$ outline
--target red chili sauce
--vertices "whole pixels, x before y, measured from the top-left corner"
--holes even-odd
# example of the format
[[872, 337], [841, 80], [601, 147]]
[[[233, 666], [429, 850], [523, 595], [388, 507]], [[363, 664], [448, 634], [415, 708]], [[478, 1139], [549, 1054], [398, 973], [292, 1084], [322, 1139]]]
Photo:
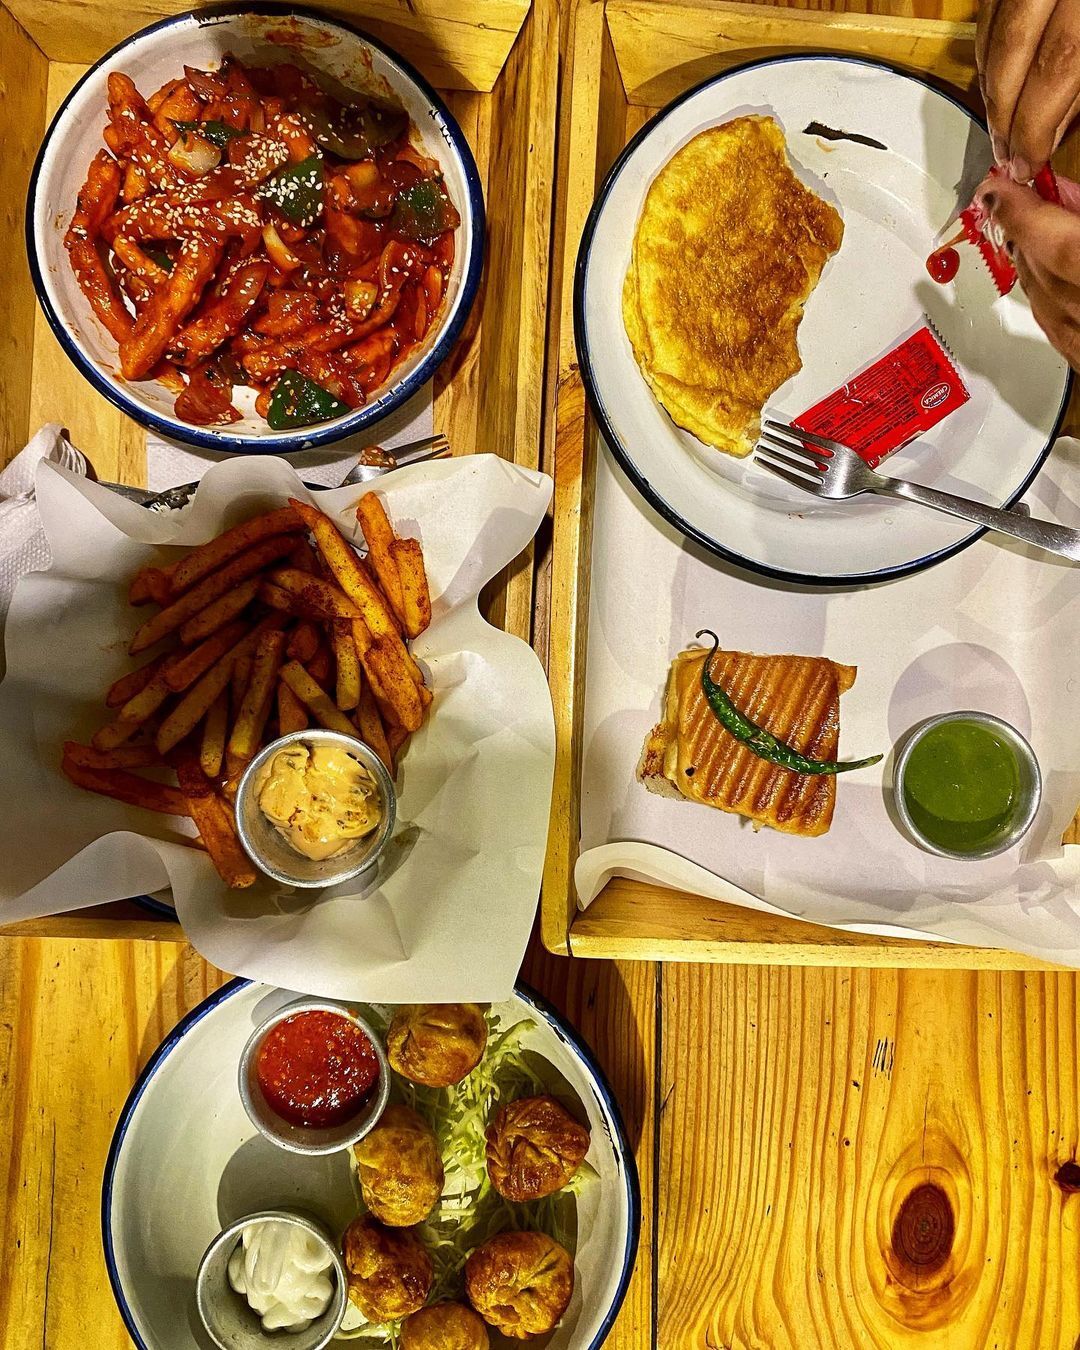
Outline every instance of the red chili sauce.
[[959, 269], [960, 259], [958, 251], [950, 246], [945, 246], [930, 254], [926, 264], [927, 270], [934, 281], [940, 284], [946, 284], [954, 279]]
[[320, 1010], [297, 1013], [274, 1026], [265, 1037], [257, 1053], [256, 1070], [258, 1084], [270, 1108], [284, 1120], [301, 1126], [324, 1127], [341, 1124], [359, 1112], [371, 1095], [378, 1079], [379, 1063], [370, 1040], [356, 1024], [344, 1016]]

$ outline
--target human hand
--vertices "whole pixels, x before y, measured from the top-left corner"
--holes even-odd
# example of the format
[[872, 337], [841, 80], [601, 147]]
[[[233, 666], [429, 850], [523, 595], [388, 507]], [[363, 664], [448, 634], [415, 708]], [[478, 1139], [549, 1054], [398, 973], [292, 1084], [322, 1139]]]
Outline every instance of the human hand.
[[1080, 0], [980, 0], [976, 42], [976, 56], [995, 156], [1016, 182], [1028, 183], [1049, 158], [1080, 109]]
[[1061, 206], [1043, 200], [1031, 187], [1015, 183], [1001, 174], [986, 179], [976, 195], [1001, 231], [1020, 280], [1035, 318], [1054, 347], [1065, 356], [1073, 368], [1080, 371], [1080, 184], [1057, 177]]

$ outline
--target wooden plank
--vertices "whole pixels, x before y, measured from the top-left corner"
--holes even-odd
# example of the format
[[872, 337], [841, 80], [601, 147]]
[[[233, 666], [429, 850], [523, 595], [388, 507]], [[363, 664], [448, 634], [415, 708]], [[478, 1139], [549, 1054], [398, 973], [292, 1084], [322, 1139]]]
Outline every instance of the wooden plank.
[[572, 955], [596, 958], [759, 964], [1016, 971], [1060, 969], [1037, 958], [1002, 950], [898, 938], [873, 937], [773, 915], [624, 878], [614, 878], [586, 910], [576, 915], [569, 933]]
[[550, 410], [545, 439], [545, 465], [554, 478], [549, 607], [550, 641], [548, 672], [555, 717], [556, 760], [541, 908], [541, 930], [544, 943], [552, 952], [569, 952], [568, 931], [575, 912], [571, 873], [578, 853], [580, 756], [588, 621], [594, 433], [586, 417], [586, 401], [573, 339], [573, 272], [578, 243], [596, 191], [602, 112], [609, 138], [621, 145], [625, 132], [617, 113], [626, 107], [605, 28], [603, 4], [580, 0], [575, 9], [562, 96], [555, 218], [556, 255], [552, 277], [553, 326], [550, 342], [548, 397]]
[[[487, 90], [493, 87], [529, 8], [528, 0], [474, 0], [467, 8], [451, 0], [324, 0], [319, 8], [358, 25], [415, 63], [432, 83], [441, 88]], [[85, 0], [75, 5], [66, 0], [9, 0], [10, 7], [24, 28], [52, 61], [88, 64], [136, 30], [161, 19], [194, 7], [185, 0], [136, 0], [133, 5], [118, 6], [106, 0]]]
[[657, 966], [647, 962], [605, 963], [566, 960], [547, 953], [535, 937], [522, 970], [522, 978], [545, 995], [572, 1023], [592, 1049], [618, 1101], [637, 1163], [643, 1204], [639, 1254], [626, 1299], [604, 1350], [641, 1350], [654, 1341], [650, 1335], [652, 1324], [653, 1249], [655, 1236], [654, 1193], [659, 1180], [654, 1173], [659, 1045], [656, 1039]]
[[[550, 219], [555, 153], [554, 137], [558, 84], [558, 63], [550, 58], [560, 39], [558, 0], [537, 0], [491, 98], [491, 141], [487, 202], [489, 236], [486, 294], [498, 302], [487, 304], [480, 373], [483, 395], [482, 443], [477, 445], [530, 468], [539, 468], [549, 287]], [[532, 635], [534, 549], [531, 543], [498, 582], [503, 604], [498, 619], [504, 628], [528, 640]]]
[[0, 123], [6, 128], [4, 152], [0, 157], [0, 255], [5, 259], [4, 320], [0, 332], [0, 466], [22, 449], [30, 434], [31, 368], [25, 357], [34, 326], [37, 307], [23, 243], [23, 214], [25, 187], [46, 121], [48, 61], [5, 8], [0, 7]]
[[665, 0], [608, 0], [607, 17], [629, 102], [655, 107], [665, 104], [696, 84], [736, 64], [794, 50], [839, 52], [885, 60], [923, 74], [930, 74], [964, 90], [974, 90], [974, 24], [960, 22], [850, 13], [840, 14], [713, 0], [699, 0], [693, 4], [672, 4]]
[[[145, 430], [95, 393], [61, 348], [40, 308], [35, 305], [33, 332], [32, 383], [28, 420], [31, 433], [47, 422], [57, 422], [68, 429], [73, 443], [84, 453], [100, 479], [143, 485], [146, 481]], [[68, 92], [85, 71], [84, 65], [52, 62], [48, 70], [48, 120], [52, 116]], [[20, 188], [20, 203], [25, 197], [25, 187]], [[26, 369], [25, 354], [19, 360]]]
[[[93, 1326], [93, 1350], [125, 1350], [130, 1345], [114, 1306], [102, 1258], [99, 1231], [100, 1182], [113, 1126], [135, 1076], [170, 1028], [227, 977], [203, 963], [188, 945], [0, 938], [0, 1129], [7, 1146], [0, 1156], [0, 1242], [16, 1257], [0, 1287], [0, 1350], [25, 1350], [29, 1345], [68, 1350], [86, 1343], [86, 1328]], [[652, 966], [559, 962], [540, 953], [527, 965], [526, 977], [574, 1022], [594, 1049], [621, 1103], [642, 1173], [646, 1203], [651, 1199], [655, 1078], [655, 978]], [[627, 1303], [608, 1343], [609, 1350], [637, 1350], [649, 1342], [651, 1291], [650, 1230], [645, 1227], [642, 1252]]]
[[32, 1346], [64, 1350], [91, 1343], [95, 1350], [131, 1350], [112, 1297], [102, 1254], [99, 1211], [101, 1178], [114, 1123], [137, 1073], [175, 1021], [227, 979], [183, 945], [24, 939], [0, 940], [0, 1107], [2, 1202], [0, 1241], [8, 1256], [0, 1286], [0, 1350], [25, 1350]]
[[1078, 1146], [1077, 977], [1071, 974], [808, 971], [678, 966], [663, 970], [660, 1164], [664, 1183], [659, 1225], [657, 1346], [722, 1346], [730, 1350], [913, 1350], [917, 1347], [1015, 1347], [1019, 1350], [1074, 1350], [1080, 1318], [1078, 1197], [1066, 1195], [1053, 1180], [1058, 1167], [1074, 1158]]

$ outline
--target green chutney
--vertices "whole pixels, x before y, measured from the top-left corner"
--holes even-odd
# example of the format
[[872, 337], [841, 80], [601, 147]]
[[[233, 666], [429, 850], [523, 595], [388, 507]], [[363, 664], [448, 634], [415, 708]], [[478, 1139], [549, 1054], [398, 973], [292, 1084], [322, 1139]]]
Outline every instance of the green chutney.
[[1020, 803], [1021, 775], [1015, 749], [990, 727], [973, 721], [956, 720], [934, 725], [914, 746], [905, 766], [902, 787], [905, 805], [917, 829], [934, 845], [958, 853], [976, 853], [993, 846], [1011, 826]]

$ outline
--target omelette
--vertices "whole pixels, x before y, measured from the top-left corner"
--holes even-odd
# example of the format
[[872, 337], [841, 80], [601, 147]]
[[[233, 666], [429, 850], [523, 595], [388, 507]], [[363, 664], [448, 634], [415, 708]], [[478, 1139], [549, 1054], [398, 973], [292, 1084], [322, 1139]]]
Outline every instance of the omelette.
[[[663, 718], [646, 737], [637, 775], [647, 788], [659, 794], [703, 803], [783, 832], [809, 837], [825, 834], [832, 822], [836, 791], [836, 775], [802, 775], [758, 756], [722, 726], [705, 699], [701, 677], [707, 652], [696, 648], [681, 653], [672, 664], [667, 682]], [[820, 657], [765, 655], [718, 651], [712, 659], [711, 674], [746, 716], [809, 758], [830, 760], [836, 757], [839, 735], [839, 698], [855, 681], [857, 669]]]
[[837, 210], [800, 182], [789, 165], [784, 133], [772, 117], [744, 116], [698, 133], [664, 165], [648, 191], [637, 225], [623, 291], [623, 319], [639, 368], [653, 392], [674, 422], [706, 443], [735, 456], [748, 455], [758, 437], [761, 410], [771, 394], [802, 367], [796, 338], [804, 307], [830, 257], [840, 247], [844, 227]]

